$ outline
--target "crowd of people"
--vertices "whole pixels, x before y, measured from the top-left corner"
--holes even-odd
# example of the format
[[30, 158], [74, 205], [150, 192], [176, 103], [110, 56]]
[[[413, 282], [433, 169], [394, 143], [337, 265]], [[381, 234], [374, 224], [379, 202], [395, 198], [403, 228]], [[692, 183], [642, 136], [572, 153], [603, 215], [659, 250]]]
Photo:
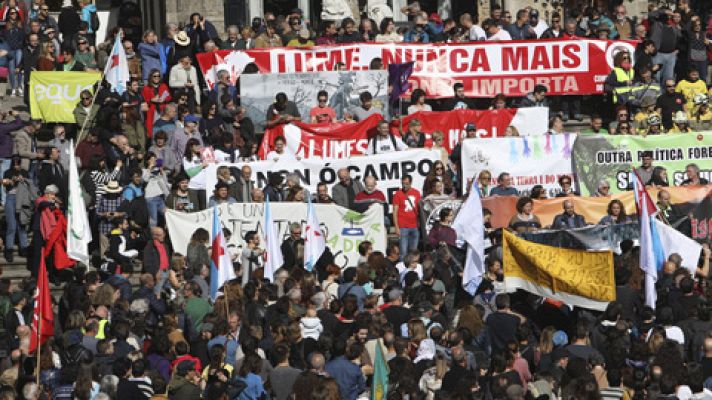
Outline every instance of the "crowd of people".
[[[480, 171], [476, 177], [462, 177], [460, 144], [448, 155], [440, 131], [428, 137], [415, 118], [394, 136], [385, 114], [365, 152], [370, 155], [427, 147], [442, 150], [421, 188], [406, 174], [391, 201], [374, 176], [354, 179], [347, 168], [337, 171], [338, 181], [333, 187], [322, 181], [311, 194], [296, 175], [269, 174], [267, 186], [259, 187], [249, 163], [258, 160], [259, 127], [248, 117], [229, 71], [219, 71], [214, 89], [208, 89], [195, 57], [200, 52], [370, 42], [457, 42], [584, 37], [638, 41], [635, 53], [618, 52], [603, 95], [547, 97], [547, 86], [538, 86], [525, 98], [468, 99], [461, 83], [453, 86], [453, 98], [435, 101], [416, 89], [402, 111], [411, 114], [418, 111], [550, 106], [550, 135], [565, 133], [567, 121], [591, 118], [586, 133], [644, 135], [706, 130], [712, 122], [707, 81], [711, 25], [684, 0], [671, 9], [652, 7], [646, 19], [627, 17], [625, 4], [568, 10], [541, 17], [537, 9], [507, 10], [495, 5], [490, 16], [461, 15], [445, 19], [415, 2], [398, 11], [408, 14], [408, 26], [397, 25], [391, 17], [308, 22], [297, 8], [287, 15], [266, 14], [244, 27], [230, 26], [222, 36], [212, 23], [196, 12], [182, 24], [169, 23], [163, 34], [136, 28], [138, 7], [129, 8], [104, 39], [95, 36], [101, 24], [91, 0], [64, 1], [57, 20], [44, 0], [3, 0], [0, 9], [0, 77], [6, 69], [8, 86], [0, 82], [0, 96], [27, 97], [32, 71], [103, 71], [116, 40], [122, 40], [132, 78], [121, 96], [104, 84], [81, 93], [72, 124], [47, 124], [40, 120], [25, 122], [15, 110], [4, 113], [0, 129], [0, 167], [4, 261], [25, 256], [31, 276], [18, 282], [0, 278], [0, 399], [240, 399], [353, 400], [362, 398], [417, 399], [712, 399], [712, 310], [709, 268], [712, 253], [706, 243], [693, 274], [676, 253], [668, 258], [656, 284], [657, 308], [643, 306], [645, 286], [638, 247], [626, 240], [615, 258], [616, 298], [602, 314], [524, 292], [507, 293], [503, 284], [502, 229], [491, 229], [491, 211], [483, 210], [488, 246], [482, 282], [473, 296], [462, 288], [463, 250], [452, 225], [457, 212], [445, 207], [431, 230], [423, 229], [423, 204], [464, 197], [462, 180], [476, 180], [482, 196], [517, 196], [516, 213], [506, 228], [518, 233], [637, 222], [636, 213], [614, 198], [601, 221], [588, 221], [575, 210], [576, 184], [570, 175], [558, 178], [564, 210], [546, 227], [533, 212], [534, 201], [547, 198], [547, 191], [537, 185], [526, 195], [519, 193], [507, 171]], [[305, 269], [302, 225], [292, 224], [280, 247], [285, 264], [271, 276], [265, 276], [264, 236], [256, 230], [245, 233], [242, 248], [228, 247], [237, 278], [225, 284], [219, 297], [210, 298], [212, 252], [210, 233], [202, 228], [193, 231], [185, 255], [174, 249], [166, 225], [165, 210], [190, 213], [223, 204], [271, 202], [332, 203], [359, 212], [382, 206], [392, 239], [383, 250], [366, 241], [358, 244], [359, 262], [342, 270], [328, 247], [312, 271]], [[90, 265], [71, 264], [54, 232], [66, 228], [71, 138], [75, 140], [80, 182], [93, 234]], [[35, 290], [43, 251], [55, 291], [55, 335], [29, 353]], [[309, 116], [303, 116], [285, 93], [277, 93], [265, 119], [267, 128], [296, 121], [323, 123], [337, 120], [326, 92], [319, 92]], [[670, 202], [668, 173], [646, 152], [636, 170], [645, 184], [656, 188], [660, 219], [684, 228], [687, 216]], [[346, 121], [359, 121], [378, 113], [368, 92], [343, 114]], [[264, 158], [297, 161], [280, 136]], [[209, 162], [247, 162], [241, 169], [218, 166], [216, 187], [207, 188]], [[689, 164], [683, 185], [708, 185], [697, 164]], [[388, 365], [387, 386], [372, 387], [381, 355]], [[609, 182], [602, 181], [594, 196], [611, 197]], [[467, 123], [464, 138], [476, 138], [477, 126]], [[256, 65], [249, 65], [243, 73], [258, 73]], [[228, 243], [235, 232], [222, 229]], [[371, 68], [384, 68], [379, 59]]]

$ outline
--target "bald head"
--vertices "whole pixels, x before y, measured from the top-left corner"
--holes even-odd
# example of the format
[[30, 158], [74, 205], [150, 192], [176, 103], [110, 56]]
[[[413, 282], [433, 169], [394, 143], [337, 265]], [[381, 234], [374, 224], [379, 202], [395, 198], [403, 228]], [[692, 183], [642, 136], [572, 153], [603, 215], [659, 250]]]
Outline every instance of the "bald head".
[[313, 370], [318, 371], [323, 371], [325, 366], [325, 359], [324, 355], [318, 352], [315, 352], [311, 354], [310, 359], [310, 363]]
[[708, 337], [710, 336], [706, 337], [704, 341], [704, 345], [705, 357], [712, 357], [712, 337]]
[[574, 214], [574, 202], [571, 200], [565, 200], [563, 203], [563, 208], [566, 213], [570, 215]]

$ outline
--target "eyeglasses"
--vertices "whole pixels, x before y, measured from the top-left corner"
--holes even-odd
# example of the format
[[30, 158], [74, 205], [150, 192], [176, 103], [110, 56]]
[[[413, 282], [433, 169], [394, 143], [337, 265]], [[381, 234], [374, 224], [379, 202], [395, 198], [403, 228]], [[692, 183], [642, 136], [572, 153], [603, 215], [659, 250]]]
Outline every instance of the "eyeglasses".
[[85, 45], [88, 43], [83, 41], [82, 42], [78, 42], [78, 45]]
[[44, 7], [39, 10], [43, 11], [49, 11], [49, 8]]
[[435, 170], [437, 171], [441, 171], [445, 169], [442, 167], [436, 167]]
[[90, 100], [93, 98], [89, 97], [83, 97], [80, 99], [85, 100]]
[[156, 78], [160, 78], [160, 74], [154, 74], [150, 77]]

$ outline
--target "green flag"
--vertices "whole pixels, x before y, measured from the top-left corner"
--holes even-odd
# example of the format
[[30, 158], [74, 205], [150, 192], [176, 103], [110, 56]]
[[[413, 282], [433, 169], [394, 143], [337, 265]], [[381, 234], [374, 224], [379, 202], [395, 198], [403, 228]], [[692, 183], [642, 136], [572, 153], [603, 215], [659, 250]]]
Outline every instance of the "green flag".
[[383, 400], [387, 398], [388, 384], [388, 375], [389, 373], [388, 366], [383, 355], [381, 339], [376, 342], [376, 353], [374, 366], [374, 370], [370, 400]]

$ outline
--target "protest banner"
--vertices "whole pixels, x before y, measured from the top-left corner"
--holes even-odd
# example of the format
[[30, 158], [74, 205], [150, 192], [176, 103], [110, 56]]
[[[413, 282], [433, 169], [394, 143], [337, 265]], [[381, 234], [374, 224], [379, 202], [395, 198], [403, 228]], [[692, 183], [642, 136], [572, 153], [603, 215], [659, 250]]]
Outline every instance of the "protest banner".
[[700, 176], [712, 180], [712, 132], [700, 132], [696, 133], [651, 136], [646, 137], [625, 135], [579, 135], [573, 146], [573, 163], [579, 189], [582, 195], [587, 195], [595, 192], [600, 181], [605, 180], [611, 185], [610, 193], [616, 193], [627, 190], [632, 187], [632, 168], [640, 167], [643, 151], [653, 151], [653, 165], [666, 168], [670, 186], [678, 186], [686, 179], [685, 166], [695, 162], [700, 168]]
[[433, 132], [438, 131], [443, 132], [445, 139], [443, 145], [450, 153], [465, 135], [465, 126], [469, 123], [474, 123], [477, 128], [477, 138], [487, 138], [504, 137], [507, 127], [511, 126], [515, 128], [521, 136], [544, 135], [548, 128], [548, 117], [549, 111], [547, 107], [534, 107], [530, 108], [512, 108], [497, 110], [457, 110], [441, 112], [418, 112], [404, 117], [400, 120], [394, 120], [391, 124], [392, 133], [400, 132], [401, 127], [405, 133], [411, 120], [418, 119], [421, 123], [421, 130], [426, 133], [426, 139], [430, 140]]
[[294, 173], [298, 175], [301, 181], [301, 186], [307, 189], [312, 193], [317, 193], [317, 184], [324, 181], [330, 189], [339, 182], [337, 173], [339, 169], [346, 168], [350, 171], [352, 179], [362, 180], [369, 175], [375, 176], [377, 180], [377, 188], [383, 191], [390, 203], [394, 194], [401, 186], [401, 178], [406, 175], [411, 175], [413, 187], [421, 191], [427, 175], [431, 170], [433, 162], [439, 159], [440, 152], [426, 149], [413, 149], [369, 156], [355, 157], [348, 159], [335, 159], [323, 160], [316, 158], [297, 160], [293, 158], [284, 158], [277, 161], [268, 160], [248, 163], [231, 163], [211, 164], [207, 166], [206, 187], [206, 203], [213, 193], [217, 178], [216, 173], [218, 167], [240, 168], [244, 165], [249, 165], [252, 170], [252, 178], [256, 183], [256, 187], [261, 188], [267, 185], [268, 173], [278, 173], [284, 175]]
[[[314, 204], [319, 221], [326, 238], [326, 244], [335, 256], [336, 264], [343, 268], [349, 266], [355, 266], [359, 257], [358, 246], [362, 241], [372, 241], [374, 250], [385, 251], [387, 240], [382, 209], [378, 207], [371, 207], [365, 213], [361, 214], [333, 204]], [[245, 234], [250, 231], [257, 231], [260, 237], [264, 237], [264, 203], [241, 203], [218, 206], [219, 219], [223, 227], [228, 228], [231, 232], [230, 244], [235, 244], [240, 252], [244, 245]], [[187, 213], [171, 210], [166, 210], [166, 223], [174, 250], [185, 255], [191, 235], [199, 227], [211, 232], [213, 208], [202, 211]], [[278, 237], [286, 239], [289, 235], [289, 225], [296, 222], [305, 227], [307, 223], [307, 203], [270, 203], [270, 209]]]
[[246, 110], [247, 116], [251, 118], [256, 128], [263, 128], [267, 118], [267, 109], [274, 103], [276, 93], [282, 92], [286, 94], [289, 100], [295, 103], [304, 122], [310, 122], [310, 108], [317, 106], [317, 94], [324, 89], [328, 94], [328, 106], [334, 109], [336, 116], [336, 120], [344, 120], [344, 112], [360, 105], [359, 95], [367, 90], [373, 97], [372, 106], [383, 115], [388, 115], [388, 71], [330, 71], [328, 72], [272, 74], [243, 74], [240, 79], [240, 86], [241, 104]]
[[556, 195], [560, 190], [558, 179], [563, 175], [574, 177], [570, 158], [572, 146], [576, 138], [575, 134], [552, 135], [548, 134], [539, 136], [478, 139], [472, 139], [464, 140], [462, 146], [462, 189], [466, 193], [472, 181], [483, 170], [488, 170], [492, 177], [491, 188], [497, 184], [496, 180], [499, 174], [505, 172], [509, 173], [512, 179], [512, 186], [518, 190], [522, 196], [528, 195], [533, 185], [542, 185], [547, 191], [550, 197]]
[[557, 247], [572, 249], [587, 250], [611, 250], [620, 254], [620, 242], [624, 240], [635, 240], [639, 239], [639, 224], [633, 223], [606, 225], [592, 225], [581, 228], [571, 229], [556, 229], [542, 230], [535, 232], [529, 232], [518, 234], [524, 239], [531, 242]]
[[707, 185], [710, 189], [709, 191], [702, 201], [693, 208], [690, 213], [690, 221], [691, 229], [690, 236], [699, 242], [712, 244], [712, 186]]
[[92, 91], [94, 84], [101, 80], [101, 73], [97, 72], [41, 71], [33, 71], [30, 77], [30, 90], [29, 97], [31, 117], [35, 119], [40, 119], [45, 122], [62, 123], [76, 123], [73, 112], [79, 101], [81, 92], [86, 89]]
[[221, 57], [227, 64], [226, 69], [241, 68], [248, 62], [253, 62], [262, 74], [273, 73], [311, 72], [332, 71], [336, 62], [343, 62], [349, 71], [367, 70], [373, 59], [380, 58], [384, 65], [415, 62], [413, 73], [409, 79], [411, 90], [418, 88], [423, 89], [429, 98], [444, 98], [453, 96], [453, 85], [457, 82], [463, 83], [466, 95], [470, 97], [493, 97], [500, 93], [510, 96], [524, 96], [538, 84], [548, 86], [548, 95], [591, 94], [602, 94], [605, 79], [613, 67], [613, 56], [623, 49], [633, 54], [636, 42], [581, 39], [550, 39], [552, 40], [423, 44], [400, 43], [396, 44], [363, 43], [335, 46], [317, 46], [306, 48], [282, 48], [254, 49], [243, 51], [223, 51], [197, 54], [198, 62], [209, 83]]
[[[636, 211], [633, 192], [625, 192], [608, 197], [576, 197], [554, 198], [534, 201], [533, 213], [540, 219], [542, 226], [546, 227], [552, 223], [556, 215], [563, 213], [563, 202], [571, 199], [574, 203], [576, 213], [583, 215], [587, 223], [596, 224], [606, 215], [608, 203], [614, 199], [620, 200], [623, 204], [628, 215], [634, 215]], [[709, 197], [712, 190], [712, 185], [693, 187], [676, 187], [664, 188], [671, 195], [671, 201], [675, 206], [678, 214], [687, 215], [692, 209], [699, 209], [699, 215], [706, 215], [701, 205], [704, 200]], [[493, 228], [507, 227], [511, 219], [517, 212], [515, 207], [518, 197], [514, 196], [493, 196], [482, 199], [483, 207], [489, 209], [493, 213], [491, 221]], [[657, 198], [658, 189], [654, 188], [647, 189], [654, 200]], [[700, 217], [701, 221], [706, 219]]]
[[537, 295], [564, 302], [569, 305], [603, 311], [610, 301], [616, 300], [616, 293], [613, 264], [613, 253], [609, 251], [595, 251], [557, 248], [523, 240], [506, 230], [503, 233], [503, 263], [505, 291], [512, 292], [521, 289]]
[[376, 127], [379, 121], [384, 118], [380, 115], [372, 115], [366, 119], [358, 122], [343, 122], [320, 124], [309, 124], [301, 122], [296, 122], [288, 124], [282, 124], [270, 129], [265, 130], [259, 151], [260, 158], [264, 160], [266, 155], [274, 148], [274, 140], [278, 137], [284, 137], [286, 141], [286, 151], [304, 159], [313, 158], [348, 158], [352, 156], [365, 155], [368, 138], [376, 135]]

